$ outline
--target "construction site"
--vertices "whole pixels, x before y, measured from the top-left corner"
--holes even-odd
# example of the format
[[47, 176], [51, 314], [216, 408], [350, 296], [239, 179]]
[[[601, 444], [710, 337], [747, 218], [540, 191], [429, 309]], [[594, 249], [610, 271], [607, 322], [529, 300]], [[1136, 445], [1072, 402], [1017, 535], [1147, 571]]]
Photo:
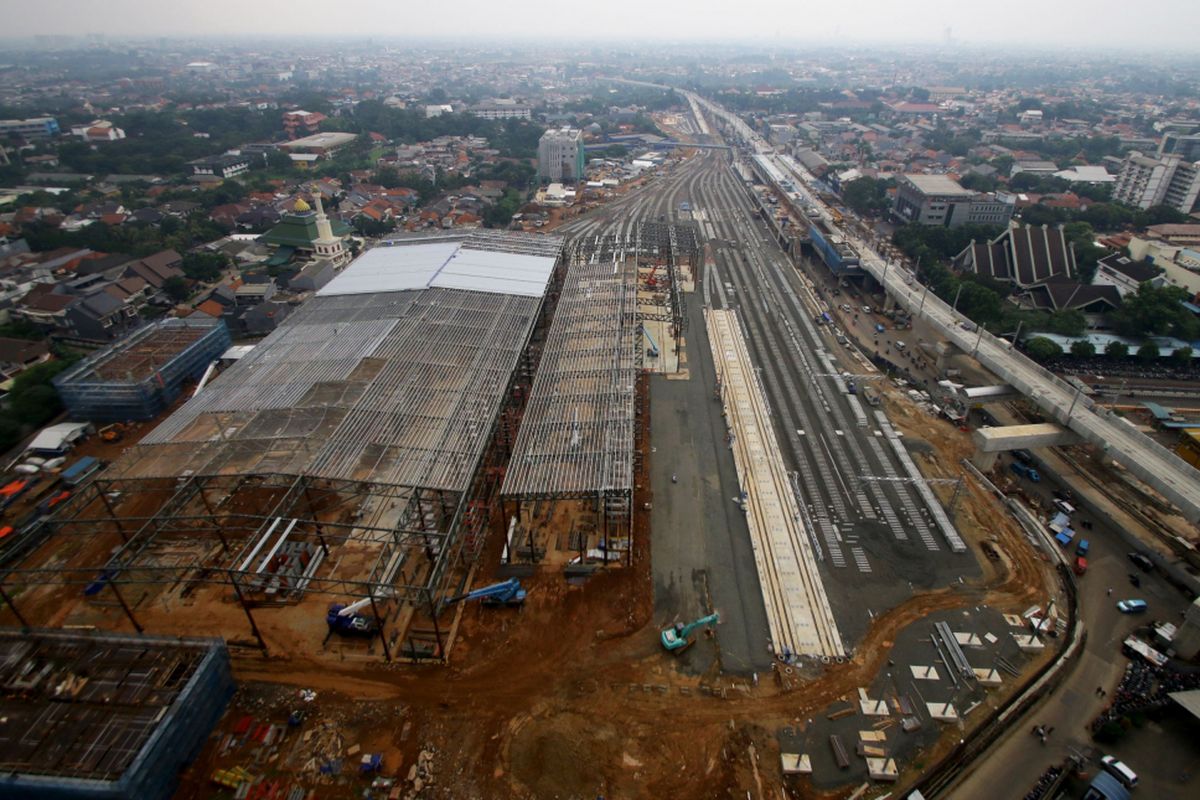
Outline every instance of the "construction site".
[[158, 797], [175, 790], [179, 769], [194, 758], [234, 691], [228, 654], [221, 640], [182, 639], [42, 630], [24, 631], [0, 629], [0, 794], [11, 798], [80, 797]]
[[[1046, 664], [1050, 652], [1019, 651], [1000, 614], [935, 632], [956, 660], [953, 675], [921, 649], [929, 616], [984, 602], [1009, 614], [1046, 601], [1054, 576], [980, 486], [968, 488], [953, 521], [963, 538], [937, 549], [930, 534], [902, 544], [915, 572], [934, 565], [970, 579], [925, 592], [892, 580], [896, 603], [864, 610], [866, 561], [833, 562], [852, 578], [831, 583], [822, 551], [842, 542], [818, 539], [777, 442], [779, 405], [766, 395], [737, 313], [695, 302], [708, 265], [693, 225], [644, 222], [572, 237], [479, 232], [398, 237], [370, 248], [252, 349], [147, 432], [23, 538], [20, 562], [4, 562], [0, 582], [8, 623], [116, 631], [139, 643], [163, 635], [215, 636], [227, 646], [240, 689], [176, 794], [186, 798], [724, 796], [757, 790], [757, 797], [844, 796], [848, 779], [889, 783], [914, 777], [912, 763], [947, 752], [943, 727], [962, 724], [956, 708], [998, 709], [1019, 685], [998, 679], [997, 659], [1013, 677]], [[958, 462], [968, 446], [890, 391], [880, 391], [896, 429]], [[986, 537], [1001, 557], [972, 574], [965, 562]], [[824, 742], [859, 735], [862, 765]], [[881, 666], [893, 657], [912, 664], [912, 680], [894, 682]], [[878, 578], [891, 578], [882, 547], [868, 550]], [[924, 471], [948, 483], [942, 462], [921, 459]], [[113, 797], [166, 797], [161, 788], [139, 794], [118, 788]], [[868, 534], [887, 539], [882, 521]]]

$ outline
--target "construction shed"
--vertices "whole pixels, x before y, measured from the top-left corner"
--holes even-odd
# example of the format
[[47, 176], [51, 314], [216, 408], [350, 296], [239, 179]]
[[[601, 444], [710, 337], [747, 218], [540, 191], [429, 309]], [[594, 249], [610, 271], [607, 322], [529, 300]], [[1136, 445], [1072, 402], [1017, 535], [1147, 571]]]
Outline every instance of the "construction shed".
[[165, 800], [175, 793], [179, 772], [195, 758], [235, 691], [228, 652], [221, 640], [168, 638], [88, 632], [0, 628], [0, 797], [45, 800]]
[[54, 378], [53, 382], [72, 419], [105, 422], [153, 419], [178, 398], [186, 381], [199, 379], [209, 364], [220, 357], [231, 344], [230, 334], [223, 321], [196, 315], [187, 318], [162, 320], [142, 328], [111, 346], [83, 360]]
[[[116, 599], [132, 625], [163, 633], [181, 630], [240, 639], [253, 634], [262, 650], [293, 644], [307, 653], [322, 650], [345, 658], [442, 659], [447, 639], [440, 598], [459, 592], [481, 548], [533, 372], [531, 340], [548, 326], [546, 291], [561, 282], [559, 237], [482, 231], [398, 239], [365, 252], [274, 331], [73, 496], [37, 535], [62, 540], [41, 549], [46, 553], [80, 552], [77, 558], [44, 559], [37, 554], [6, 572], [5, 586], [62, 584], [67, 603], [83, 584], [90, 603]], [[373, 637], [326, 638], [329, 606], [369, 600]], [[186, 620], [170, 609], [174, 603], [215, 610], [212, 615], [190, 611]]]

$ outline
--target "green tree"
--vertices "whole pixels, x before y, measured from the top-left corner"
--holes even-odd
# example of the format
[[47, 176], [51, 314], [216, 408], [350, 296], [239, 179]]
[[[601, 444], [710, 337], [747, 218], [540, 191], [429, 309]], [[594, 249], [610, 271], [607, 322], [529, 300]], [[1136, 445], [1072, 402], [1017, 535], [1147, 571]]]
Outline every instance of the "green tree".
[[1095, 356], [1096, 352], [1095, 346], [1089, 340], [1078, 340], [1072, 343], [1070, 351], [1073, 356], [1080, 358], [1089, 358]]
[[33, 427], [40, 425], [58, 414], [62, 407], [61, 401], [56, 390], [52, 386], [42, 383], [15, 394], [10, 400], [10, 407], [17, 420], [26, 425]]
[[1193, 361], [1193, 349], [1189, 346], [1185, 346], [1174, 349], [1171, 355], [1171, 360], [1180, 366], [1185, 366], [1190, 365]]
[[180, 303], [186, 300], [190, 295], [190, 290], [186, 281], [183, 277], [176, 275], [166, 279], [163, 284], [163, 288], [169, 298], [175, 302]]
[[1156, 343], [1152, 341], [1146, 341], [1137, 351], [1137, 356], [1140, 360], [1147, 361], [1152, 361], [1160, 358], [1160, 350]]
[[1025, 348], [1029, 356], [1035, 360], [1041, 362], [1049, 361], [1062, 355], [1063, 351], [1059, 345], [1048, 338], [1039, 336], [1033, 338], [1026, 342]]
[[867, 177], [863, 177], [842, 186], [842, 200], [854, 211], [864, 216], [877, 214], [887, 209], [890, 205], [887, 195], [887, 190], [891, 182]]
[[1115, 359], [1123, 359], [1128, 357], [1129, 349], [1128, 345], [1123, 342], [1114, 340], [1107, 344], [1104, 351], [1106, 356]]
[[293, 165], [292, 159], [285, 153], [279, 150], [273, 150], [267, 155], [266, 164], [269, 169], [276, 171], [285, 172], [292, 169]]
[[1181, 304], [1190, 298], [1186, 291], [1181, 288], [1172, 286], [1154, 287], [1148, 282], [1139, 285], [1138, 291], [1125, 297], [1120, 308], [1109, 316], [1118, 333], [1129, 337], [1172, 336], [1189, 341], [1196, 339], [1200, 329], [1200, 321]]

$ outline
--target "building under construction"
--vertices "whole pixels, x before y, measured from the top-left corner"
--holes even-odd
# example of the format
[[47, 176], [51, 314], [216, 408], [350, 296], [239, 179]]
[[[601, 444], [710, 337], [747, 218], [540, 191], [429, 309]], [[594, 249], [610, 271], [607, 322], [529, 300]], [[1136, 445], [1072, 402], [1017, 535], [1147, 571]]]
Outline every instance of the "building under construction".
[[179, 639], [94, 633], [0, 628], [0, 795], [6, 798], [142, 800], [165, 800], [173, 794], [180, 770], [196, 756], [235, 691], [226, 647], [220, 640]]
[[[570, 570], [588, 570], [594, 564], [626, 563], [632, 558], [634, 530], [633, 496], [642, 476], [639, 436], [644, 433], [646, 400], [644, 368], [648, 359], [667, 361], [686, 328], [685, 288], [691, 283], [699, 253], [693, 227], [651, 223], [638, 226], [627, 236], [586, 237], [571, 243], [569, 265], [502, 489], [506, 524], [505, 561], [563, 564]], [[661, 322], [657, 338], [647, 328]]]
[[230, 335], [223, 321], [201, 315], [163, 320], [144, 327], [121, 341], [83, 360], [54, 378], [53, 382], [69, 414], [76, 420], [103, 422], [151, 419], [164, 411], [178, 398], [186, 381], [199, 379], [208, 365], [218, 358], [231, 345]]
[[[368, 250], [289, 318], [285, 323], [100, 475], [39, 531], [45, 543], [0, 579], [10, 595], [22, 585], [34, 593], [81, 585], [94, 602], [111, 602], [138, 629], [251, 636], [264, 649], [309, 641], [340, 649], [345, 657], [367, 656], [378, 644], [384, 658], [441, 658], [447, 637], [438, 615], [440, 598], [459, 589], [481, 546], [509, 453], [510, 437], [533, 376], [531, 341], [545, 327], [562, 274], [559, 237], [477, 232], [466, 235], [408, 237]], [[325, 608], [333, 601], [370, 600], [367, 610], [380, 625], [368, 648], [326, 637]], [[198, 605], [232, 612], [198, 613]]]

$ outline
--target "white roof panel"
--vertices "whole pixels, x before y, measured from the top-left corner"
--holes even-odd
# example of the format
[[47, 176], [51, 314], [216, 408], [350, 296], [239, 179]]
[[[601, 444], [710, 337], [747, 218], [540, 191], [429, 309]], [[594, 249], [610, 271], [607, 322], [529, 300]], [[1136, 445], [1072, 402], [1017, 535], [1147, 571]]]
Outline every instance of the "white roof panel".
[[378, 247], [369, 250], [353, 262], [342, 274], [318, 291], [318, 296], [346, 295], [403, 291], [432, 287], [528, 296], [542, 296], [556, 261], [556, 257], [500, 252], [463, 247], [461, 240]]
[[460, 247], [460, 242], [438, 242], [402, 246], [376, 247], [362, 254], [340, 274], [317, 292], [317, 296], [329, 296], [393, 292], [427, 288], [434, 275], [443, 268]]

